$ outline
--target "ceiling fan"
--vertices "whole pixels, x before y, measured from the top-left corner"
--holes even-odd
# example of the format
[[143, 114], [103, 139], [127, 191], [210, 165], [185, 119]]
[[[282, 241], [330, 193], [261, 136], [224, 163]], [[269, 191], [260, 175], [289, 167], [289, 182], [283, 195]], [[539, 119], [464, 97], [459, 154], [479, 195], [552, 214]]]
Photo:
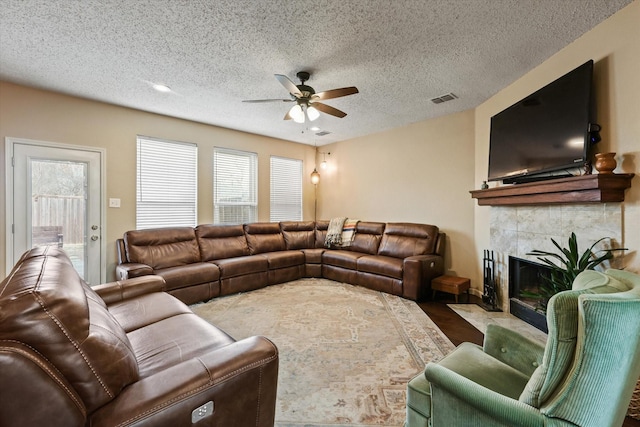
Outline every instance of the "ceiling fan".
[[350, 95], [358, 93], [358, 89], [355, 86], [329, 90], [317, 93], [313, 88], [304, 84], [310, 78], [310, 73], [305, 71], [301, 71], [296, 74], [301, 83], [300, 85], [295, 85], [287, 76], [279, 74], [275, 74], [276, 79], [290, 92], [291, 99], [276, 99], [244, 100], [243, 102], [253, 103], [272, 102], [293, 102], [297, 103], [284, 115], [284, 120], [288, 120], [292, 119], [299, 123], [303, 123], [307, 120], [312, 121], [316, 120], [322, 112], [340, 118], [344, 118], [347, 114], [340, 110], [320, 102], [326, 100]]

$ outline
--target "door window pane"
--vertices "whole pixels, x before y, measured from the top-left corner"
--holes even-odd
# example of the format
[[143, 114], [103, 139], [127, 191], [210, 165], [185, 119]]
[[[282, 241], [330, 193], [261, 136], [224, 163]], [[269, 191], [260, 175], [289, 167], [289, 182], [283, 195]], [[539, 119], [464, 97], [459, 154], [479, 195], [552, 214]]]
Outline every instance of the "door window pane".
[[31, 159], [31, 197], [32, 201], [31, 216], [31, 247], [48, 246], [54, 246], [64, 249], [81, 277], [85, 278], [86, 249], [85, 245], [86, 227], [86, 213], [87, 163], [75, 162]]

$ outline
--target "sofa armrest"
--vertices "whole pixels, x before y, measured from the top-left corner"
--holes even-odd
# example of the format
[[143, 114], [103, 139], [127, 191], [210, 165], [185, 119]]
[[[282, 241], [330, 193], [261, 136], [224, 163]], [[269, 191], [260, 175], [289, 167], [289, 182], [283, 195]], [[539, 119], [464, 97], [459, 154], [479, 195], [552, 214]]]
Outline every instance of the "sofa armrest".
[[543, 355], [545, 350], [544, 346], [523, 336], [516, 332], [494, 324], [488, 324], [483, 344], [483, 351], [489, 355], [512, 367], [526, 375], [531, 376], [533, 372], [542, 362]]
[[162, 292], [165, 288], [165, 281], [161, 276], [153, 275], [106, 283], [91, 288], [103, 299], [106, 304], [110, 304], [153, 292]]
[[266, 338], [254, 336], [215, 350], [200, 357], [187, 360], [170, 368], [140, 380], [127, 387], [110, 403], [101, 408], [92, 415], [90, 424], [95, 427], [101, 426], [144, 425], [173, 426], [192, 425], [192, 412], [208, 402], [213, 401], [213, 412], [205, 425], [230, 426], [272, 426], [274, 422], [278, 367], [278, 351], [274, 344]]
[[442, 257], [438, 255], [418, 255], [405, 258], [403, 262], [403, 297], [418, 301], [430, 291], [430, 284], [432, 279], [443, 274], [444, 270], [444, 261]]
[[124, 263], [116, 266], [116, 276], [119, 280], [123, 280], [148, 275], [153, 275], [154, 273], [153, 269], [149, 265], [138, 263]]
[[[433, 410], [431, 419], [434, 426], [452, 426], [503, 425], [528, 427], [541, 426], [545, 424], [545, 418], [539, 410], [517, 400], [509, 398], [482, 386], [438, 364], [428, 363], [425, 369], [425, 376], [431, 385], [432, 401]], [[558, 425], [573, 425], [559, 420]]]

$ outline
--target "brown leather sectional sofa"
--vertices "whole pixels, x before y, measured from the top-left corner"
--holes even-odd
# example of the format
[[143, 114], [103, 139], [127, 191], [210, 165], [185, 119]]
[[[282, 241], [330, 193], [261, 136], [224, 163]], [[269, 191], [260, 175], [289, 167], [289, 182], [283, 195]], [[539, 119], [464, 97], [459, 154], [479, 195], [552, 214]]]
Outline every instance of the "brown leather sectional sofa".
[[154, 274], [162, 276], [166, 282], [166, 291], [188, 304], [234, 293], [252, 290], [305, 277], [322, 277], [382, 291], [417, 301], [429, 294], [431, 279], [443, 274], [445, 237], [435, 225], [404, 223], [358, 222], [352, 245], [346, 248], [325, 248], [325, 239], [329, 221], [296, 221], [275, 223], [255, 223], [231, 226], [219, 225], [200, 225], [194, 228], [186, 227], [128, 231], [117, 241], [119, 264], [116, 268], [118, 278], [124, 279]]
[[180, 301], [164, 292], [164, 280], [158, 276], [148, 276], [90, 287], [79, 277], [69, 259], [59, 248], [45, 247], [27, 251], [0, 285], [0, 426], [65, 426], [174, 426], [199, 425], [268, 427], [274, 424], [278, 368], [277, 348], [265, 337], [253, 337], [236, 341], [221, 330], [201, 319]]

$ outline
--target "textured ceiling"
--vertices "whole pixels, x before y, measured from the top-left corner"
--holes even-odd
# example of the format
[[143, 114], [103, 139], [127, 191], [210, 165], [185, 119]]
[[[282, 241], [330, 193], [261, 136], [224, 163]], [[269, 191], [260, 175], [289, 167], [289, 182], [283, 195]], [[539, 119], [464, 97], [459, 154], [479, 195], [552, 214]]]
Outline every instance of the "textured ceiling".
[[[420, 1], [288, 0], [0, 0], [0, 79], [133, 108], [302, 143], [323, 145], [473, 108], [538, 65], [632, 0], [424, 0]], [[313, 73], [307, 84], [319, 91], [356, 85], [361, 93], [325, 102], [348, 113], [342, 120], [324, 114], [313, 124], [330, 134], [316, 137], [301, 124], [282, 120], [291, 104], [279, 103], [242, 104], [242, 99], [285, 98], [289, 95], [272, 75], [285, 74], [298, 84], [294, 74], [302, 69]], [[459, 98], [436, 106], [429, 99], [452, 92]], [[158, 93], [151, 88], [151, 83], [163, 83], [171, 87], [172, 93]]]

